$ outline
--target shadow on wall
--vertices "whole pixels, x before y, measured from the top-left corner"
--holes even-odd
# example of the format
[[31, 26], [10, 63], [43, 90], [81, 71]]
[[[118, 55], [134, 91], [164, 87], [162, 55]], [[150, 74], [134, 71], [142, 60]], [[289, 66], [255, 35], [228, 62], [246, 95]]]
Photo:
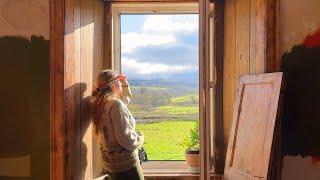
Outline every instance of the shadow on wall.
[[88, 150], [87, 146], [84, 141], [84, 137], [89, 126], [91, 122], [91, 117], [90, 102], [91, 96], [84, 97], [84, 94], [88, 86], [84, 83], [77, 83], [70, 87], [65, 90], [65, 96], [68, 97], [75, 98], [75, 101], [67, 101], [72, 103], [70, 104], [66, 104], [66, 108], [72, 112], [66, 113], [66, 116], [73, 116], [71, 117], [66, 117], [67, 120], [66, 125], [66, 148], [67, 146], [66, 153], [66, 165], [67, 169], [70, 174], [66, 175], [67, 179], [85, 179], [85, 173], [88, 165], [87, 158]]
[[[22, 167], [21, 172], [25, 168], [29, 171], [26, 176], [32, 177], [32, 179], [49, 179], [49, 97], [49, 41], [41, 37], [33, 36], [29, 39], [21, 37], [7, 37], [0, 37], [0, 81], [2, 85], [0, 89], [0, 117], [1, 121], [0, 132], [0, 160], [4, 158], [13, 158], [25, 156], [31, 156], [26, 165], [31, 167]], [[19, 174], [20, 169], [15, 169], [14, 171], [10, 171], [9, 167], [5, 167], [11, 174], [1, 171], [0, 178], [7, 177], [23, 176], [14, 174], [12, 172]], [[19, 167], [13, 165], [13, 168]]]
[[308, 36], [303, 44], [293, 47], [291, 52], [285, 53], [282, 58], [282, 71], [286, 72], [285, 86], [284, 107], [282, 122], [282, 148], [283, 156], [288, 155], [301, 155], [302, 157], [311, 156], [320, 156], [320, 145], [319, 141], [320, 137], [320, 30], [313, 35]]

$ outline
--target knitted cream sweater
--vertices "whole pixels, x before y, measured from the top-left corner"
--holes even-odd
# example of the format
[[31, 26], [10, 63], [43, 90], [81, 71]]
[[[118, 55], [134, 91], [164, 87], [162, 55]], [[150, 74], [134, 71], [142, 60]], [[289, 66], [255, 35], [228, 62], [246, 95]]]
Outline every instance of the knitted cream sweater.
[[135, 120], [126, 106], [130, 103], [131, 93], [129, 85], [127, 81], [123, 81], [122, 84], [123, 91], [119, 98], [112, 95], [106, 95], [105, 97], [104, 110], [101, 121], [102, 123], [98, 135], [104, 170], [111, 172], [119, 172], [128, 170], [136, 166], [139, 162], [138, 152], [137, 148], [142, 145], [144, 140], [143, 136], [139, 133], [135, 132]]

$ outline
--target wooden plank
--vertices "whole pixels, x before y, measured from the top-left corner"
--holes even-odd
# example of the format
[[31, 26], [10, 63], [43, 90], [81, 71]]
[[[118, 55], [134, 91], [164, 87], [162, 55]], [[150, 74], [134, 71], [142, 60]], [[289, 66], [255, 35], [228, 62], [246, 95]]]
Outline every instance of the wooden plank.
[[49, 0], [50, 6], [50, 179], [53, 180], [59, 179], [60, 180], [65, 180], [65, 137], [64, 108], [64, 43], [64, 0]]
[[266, 48], [267, 52], [266, 61], [266, 72], [273, 72], [280, 71], [281, 58], [280, 45], [280, 0], [267, 0], [267, 14], [266, 18], [267, 18], [266, 24], [267, 34], [267, 43]]
[[250, 37], [250, 74], [256, 74], [266, 72], [267, 44], [267, 16], [267, 0], [251, 0], [250, 3]]
[[216, 28], [216, 24], [214, 20], [216, 18], [215, 15], [215, 7], [213, 3], [209, 3], [209, 24], [210, 38], [209, 42], [210, 46], [209, 51], [209, 67], [210, 75], [209, 79], [210, 85], [209, 93], [210, 113], [210, 159], [210, 165], [213, 171], [215, 172], [215, 166], [212, 164], [215, 164], [215, 153], [216, 147], [215, 149], [216, 141], [216, 130], [215, 132], [216, 127], [216, 123], [217, 121], [215, 117], [216, 113], [215, 111], [216, 101], [215, 103], [216, 97], [216, 56], [215, 58], [216, 52], [215, 36]]
[[81, 144], [82, 140], [80, 122], [81, 124], [81, 117], [80, 119], [81, 113], [80, 104], [82, 100], [83, 96], [81, 90], [81, 86], [85, 86], [86, 85], [81, 82], [81, 31], [81, 0], [74, 0], [74, 49], [75, 67], [74, 76], [76, 84], [75, 89], [75, 95], [74, 99], [76, 107], [75, 108], [75, 112], [76, 112], [74, 125], [75, 127], [75, 139], [74, 148], [75, 166], [76, 170], [74, 175], [75, 179], [81, 179], [82, 170], [81, 161], [82, 154], [81, 151]]
[[[193, 174], [145, 174], [144, 178], [146, 179], [144, 180], [199, 180], [199, 175]], [[218, 175], [212, 174], [210, 179], [213, 180], [222, 180], [223, 178], [222, 176]], [[104, 176], [102, 176], [98, 178], [93, 179], [96, 180], [103, 180], [104, 178]]]
[[[274, 14], [274, 18], [275, 23], [274, 27], [275, 31], [275, 47], [275, 59], [274, 68], [272, 67], [267, 69], [268, 72], [277, 72], [281, 70], [281, 54], [280, 39], [281, 35], [280, 26], [280, 0], [274, 0], [275, 7]], [[271, 66], [266, 66], [269, 67]]]
[[[103, 43], [105, 42], [104, 39], [104, 5], [103, 1], [99, 0], [94, 0], [94, 15], [93, 19], [94, 23], [94, 33], [93, 62], [93, 70], [92, 68], [93, 73], [92, 77], [95, 78], [99, 71], [103, 69], [103, 60], [104, 56], [103, 51], [104, 51], [104, 47]], [[101, 176], [102, 172], [102, 162], [101, 158], [100, 149], [97, 141], [96, 140], [95, 136], [93, 136], [93, 148], [92, 146], [93, 152], [93, 177]]]
[[271, 150], [273, 142], [274, 130], [276, 122], [282, 77], [282, 73], [270, 73], [272, 74], [249, 75], [241, 77], [239, 84], [239, 89], [234, 106], [233, 119], [227, 153], [225, 171], [225, 179], [229, 180], [265, 179], [269, 179], [268, 176], [270, 159], [272, 150]]
[[214, 45], [212, 46], [215, 50], [214, 59], [215, 57], [215, 75], [214, 79], [216, 79], [216, 84], [214, 96], [214, 104], [216, 105], [211, 107], [214, 108], [214, 112], [213, 125], [214, 129], [212, 130], [214, 134], [213, 138], [212, 138], [214, 146], [212, 155], [214, 155], [214, 172], [218, 174], [223, 174], [225, 158], [225, 148], [226, 144], [224, 140], [223, 125], [223, 67], [224, 59], [223, 61], [224, 51], [224, 18], [225, 0], [216, 0], [214, 4], [214, 34], [212, 39], [214, 40]]
[[[224, 121], [223, 125], [224, 133], [224, 142], [228, 143], [229, 135], [229, 131], [232, 118], [233, 107], [233, 103], [235, 98], [235, 84], [236, 58], [236, 20], [236, 0], [227, 0], [225, 6], [225, 24], [224, 29], [225, 29], [224, 52], [223, 77], [223, 85], [224, 89], [223, 96], [223, 115]], [[224, 151], [225, 153], [227, 148], [225, 144]]]
[[210, 66], [209, 60], [210, 56], [210, 44], [209, 39], [210, 41], [209, 20], [209, 0], [200, 0], [199, 5], [199, 19], [200, 23], [199, 32], [199, 40], [200, 44], [199, 51], [199, 69], [200, 75], [199, 89], [200, 95], [199, 99], [200, 133], [200, 180], [206, 180], [210, 179], [210, 173], [211, 169], [210, 160], [210, 126], [211, 128], [210, 121], [210, 102], [209, 77], [210, 73], [209, 68], [205, 68]]
[[236, 56], [236, 70], [235, 83], [238, 82], [240, 75], [244, 75], [249, 73], [250, 51], [250, 0], [237, 0], [236, 3]]
[[94, 16], [93, 5], [93, 0], [81, 0], [80, 3], [81, 10], [80, 15], [81, 19], [80, 40], [80, 57], [81, 61], [80, 68], [80, 73], [81, 80], [79, 81], [85, 85], [80, 87], [80, 89], [82, 98], [80, 104], [80, 114], [81, 112], [80, 121], [81, 144], [80, 147], [81, 152], [80, 157], [81, 157], [80, 164], [81, 174], [80, 179], [92, 179], [93, 175], [92, 158], [93, 160], [92, 148], [93, 136], [92, 125], [89, 118], [90, 113], [88, 101], [87, 102], [88, 98], [91, 94], [92, 85], [93, 77], [93, 60], [94, 27], [93, 14]]
[[66, 0], [65, 3], [65, 51], [65, 88], [66, 86], [65, 93], [65, 108], [69, 110], [65, 112], [65, 119], [66, 127], [67, 131], [65, 132], [66, 138], [65, 136], [66, 144], [66, 160], [65, 158], [66, 174], [65, 172], [66, 179], [75, 179], [76, 165], [77, 161], [76, 156], [76, 152], [74, 149], [75, 143], [77, 143], [77, 139], [75, 139], [76, 131], [75, 123], [76, 117], [76, 109], [75, 98], [76, 90], [74, 86], [75, 82], [75, 63], [74, 42], [75, 44], [74, 37], [74, 0]]
[[104, 62], [103, 64], [104, 68], [109, 69], [113, 68], [112, 67], [112, 42], [113, 44], [112, 37], [112, 20], [111, 3], [109, 2], [105, 2], [104, 17], [105, 17], [104, 24], [104, 38], [105, 36], [104, 43]]

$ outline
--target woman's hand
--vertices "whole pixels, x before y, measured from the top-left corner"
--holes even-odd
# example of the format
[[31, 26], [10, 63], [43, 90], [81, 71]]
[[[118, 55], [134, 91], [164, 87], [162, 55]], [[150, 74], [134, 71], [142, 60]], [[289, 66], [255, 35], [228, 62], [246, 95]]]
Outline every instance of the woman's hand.
[[[144, 136], [142, 132], [140, 131], [136, 131], [136, 132], [141, 140], [142, 140], [142, 141], [144, 145]], [[142, 148], [142, 143], [141, 146]]]
[[121, 81], [121, 82], [126, 80], [128, 78], [126, 76], [122, 74], [119, 74], [115, 77]]
[[141, 131], [137, 131], [137, 133], [139, 136], [143, 136], [143, 133]]

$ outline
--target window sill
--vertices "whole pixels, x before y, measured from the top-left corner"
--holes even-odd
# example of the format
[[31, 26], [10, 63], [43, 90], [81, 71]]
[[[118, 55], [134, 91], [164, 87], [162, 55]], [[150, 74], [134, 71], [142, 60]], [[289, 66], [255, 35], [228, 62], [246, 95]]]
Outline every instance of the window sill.
[[[188, 169], [186, 165], [185, 161], [150, 161], [143, 163], [141, 166], [143, 170], [144, 176], [145, 177], [149, 178], [156, 177], [199, 177], [199, 173], [191, 173]], [[212, 179], [222, 179], [222, 175], [215, 174], [211, 174]], [[105, 176], [104, 174], [103, 176], [93, 179], [96, 180], [102, 180]]]
[[185, 161], [147, 161], [149, 162], [144, 162], [141, 166], [143, 170], [144, 174], [198, 174], [196, 173], [190, 173], [190, 170], [189, 172], [186, 164]]

